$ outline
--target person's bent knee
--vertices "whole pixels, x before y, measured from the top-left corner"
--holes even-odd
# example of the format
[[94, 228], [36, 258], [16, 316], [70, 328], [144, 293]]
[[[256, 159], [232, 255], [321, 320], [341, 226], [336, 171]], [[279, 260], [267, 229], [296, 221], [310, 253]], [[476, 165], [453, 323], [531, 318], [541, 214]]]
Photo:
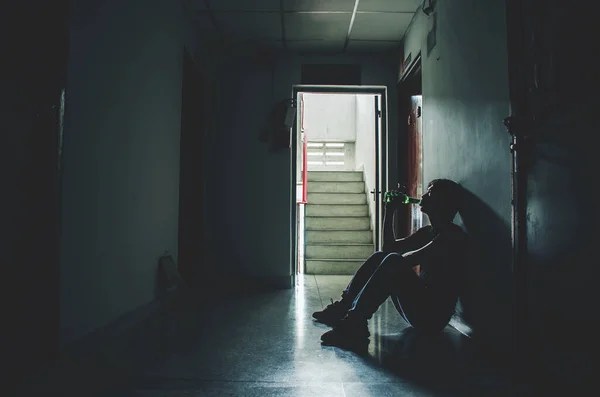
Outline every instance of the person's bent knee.
[[[384, 258], [381, 263], [381, 266], [388, 267], [386, 266], [394, 267], [400, 269], [404, 269], [405, 267], [401, 266], [398, 266], [405, 260], [404, 258], [401, 254], [397, 253], [386, 253], [386, 254]], [[411, 269], [408, 267], [406, 267], [406, 271]]]
[[385, 258], [388, 253], [387, 253], [383, 251], [375, 251], [372, 255], [371, 253], [371, 257], [380, 257], [381, 259]]
[[403, 257], [400, 253], [394, 252], [388, 253], [390, 252], [384, 254], [386, 254], [386, 261], [389, 257], [390, 260], [398, 260], [398, 261], [403, 259]]

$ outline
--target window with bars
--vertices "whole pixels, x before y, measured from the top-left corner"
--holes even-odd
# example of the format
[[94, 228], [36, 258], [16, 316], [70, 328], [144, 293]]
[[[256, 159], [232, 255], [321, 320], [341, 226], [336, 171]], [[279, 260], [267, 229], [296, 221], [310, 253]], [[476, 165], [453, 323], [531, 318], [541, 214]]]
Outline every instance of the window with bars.
[[307, 142], [307, 165], [312, 168], [317, 167], [344, 167], [347, 162], [347, 143], [319, 142]]

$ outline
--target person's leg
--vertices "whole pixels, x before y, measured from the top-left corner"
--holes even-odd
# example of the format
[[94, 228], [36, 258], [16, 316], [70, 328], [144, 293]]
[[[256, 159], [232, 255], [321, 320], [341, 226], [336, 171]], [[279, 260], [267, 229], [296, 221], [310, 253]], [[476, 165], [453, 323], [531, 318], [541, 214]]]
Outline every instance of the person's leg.
[[405, 314], [405, 320], [415, 329], [428, 333], [441, 331], [448, 323], [454, 312], [456, 301], [444, 296], [438, 296], [429, 289], [425, 289], [420, 297], [399, 295], [398, 300], [402, 309]]
[[378, 250], [370, 256], [360, 267], [355, 273], [348, 285], [341, 295], [342, 299], [331, 303], [321, 311], [317, 311], [313, 313], [313, 318], [324, 324], [333, 326], [338, 323], [340, 319], [344, 317], [356, 297], [379, 266], [387, 254]]
[[321, 340], [324, 345], [333, 345], [346, 348], [362, 347], [363, 343], [368, 343], [369, 332], [367, 322], [379, 307], [391, 294], [400, 292], [404, 298], [418, 301], [417, 297], [422, 294], [425, 288], [423, 282], [409, 266], [404, 263], [403, 257], [399, 254], [388, 254], [374, 272], [354, 299], [352, 307], [348, 311], [346, 316], [330, 331], [322, 335]]
[[367, 259], [355, 273], [350, 282], [342, 293], [342, 297], [352, 302], [353, 302], [360, 292], [388, 254], [381, 251], [376, 251]]
[[401, 311], [401, 316], [414, 328], [429, 332], [442, 330], [449, 320], [451, 314], [443, 296], [437, 296], [432, 290], [427, 288], [424, 281], [412, 269], [404, 263], [401, 254], [389, 254], [382, 262], [355, 299], [352, 306], [347, 313], [349, 317], [355, 317], [362, 322], [366, 319], [370, 319], [382, 303], [391, 295], [397, 296]]
[[[424, 294], [425, 286], [422, 280], [410, 267], [403, 263], [404, 259], [400, 254], [392, 253], [387, 255], [376, 270], [356, 296], [351, 307], [348, 312], [349, 315], [355, 316], [366, 319], [370, 319], [380, 306], [390, 295], [394, 294], [399, 297], [400, 302], [419, 302]], [[402, 304], [403, 312], [405, 317], [409, 317], [413, 305], [409, 308], [404, 309], [404, 304]]]

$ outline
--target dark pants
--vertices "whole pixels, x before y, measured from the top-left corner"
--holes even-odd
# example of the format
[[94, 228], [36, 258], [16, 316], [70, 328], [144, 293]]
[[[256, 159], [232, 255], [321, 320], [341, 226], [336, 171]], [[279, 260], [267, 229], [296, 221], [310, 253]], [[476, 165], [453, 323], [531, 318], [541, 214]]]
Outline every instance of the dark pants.
[[353, 302], [348, 315], [370, 319], [380, 306], [390, 296], [396, 296], [401, 306], [401, 315], [409, 324], [415, 328], [433, 331], [441, 330], [446, 326], [453, 313], [456, 301], [427, 286], [424, 280], [416, 274], [412, 268], [405, 263], [403, 257], [399, 254], [378, 251], [371, 255], [357, 271], [342, 295], [343, 300]]

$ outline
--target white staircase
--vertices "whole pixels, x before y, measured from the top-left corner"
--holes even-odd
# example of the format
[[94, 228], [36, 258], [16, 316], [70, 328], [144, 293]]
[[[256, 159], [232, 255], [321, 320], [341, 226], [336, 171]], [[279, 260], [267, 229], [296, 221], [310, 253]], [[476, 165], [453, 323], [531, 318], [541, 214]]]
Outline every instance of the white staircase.
[[374, 251], [373, 235], [362, 172], [350, 171], [308, 171], [308, 196], [305, 212], [305, 274], [352, 275], [360, 266]]

